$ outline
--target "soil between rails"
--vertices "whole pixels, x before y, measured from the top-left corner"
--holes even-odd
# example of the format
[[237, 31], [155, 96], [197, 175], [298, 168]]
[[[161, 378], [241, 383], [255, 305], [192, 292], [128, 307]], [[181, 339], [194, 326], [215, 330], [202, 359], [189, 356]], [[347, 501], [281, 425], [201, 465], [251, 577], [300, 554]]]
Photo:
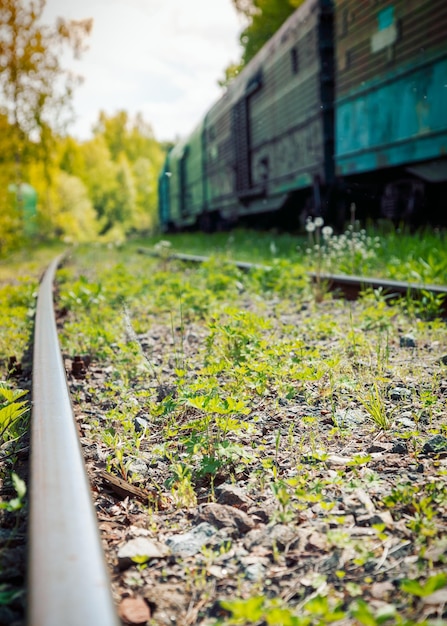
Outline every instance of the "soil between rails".
[[[69, 377], [79, 427], [119, 612], [126, 623], [173, 624], [272, 624], [381, 623], [383, 614], [396, 624], [401, 617], [414, 623], [446, 618], [447, 442], [447, 328], [441, 320], [424, 321], [398, 304], [391, 307], [372, 294], [357, 302], [315, 301], [309, 287], [286, 286], [277, 291], [265, 278], [234, 276], [234, 268], [182, 269], [174, 263], [138, 259], [139, 269], [125, 270], [132, 279], [132, 293], [123, 294], [127, 303], [100, 315], [103, 331], [114, 328], [115, 338], [110, 350], [100, 349], [88, 336], [88, 315], [94, 328], [99, 310], [81, 313], [74, 305], [66, 317], [63, 343], [69, 370], [76, 355], [88, 356], [85, 369]], [[89, 267], [88, 285], [101, 283], [104, 299], [118, 281], [111, 272]], [[84, 337], [73, 338], [73, 328], [84, 328]], [[177, 297], [168, 296], [169, 289], [177, 289]], [[145, 287], [137, 287], [141, 275]]]

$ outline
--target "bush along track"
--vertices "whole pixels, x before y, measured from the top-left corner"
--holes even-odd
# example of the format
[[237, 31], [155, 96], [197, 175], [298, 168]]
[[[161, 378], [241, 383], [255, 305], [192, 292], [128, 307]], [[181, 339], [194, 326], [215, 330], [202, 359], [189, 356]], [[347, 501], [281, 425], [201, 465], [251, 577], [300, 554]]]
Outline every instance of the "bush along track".
[[38, 283], [38, 270], [30, 268], [29, 272], [24, 270], [20, 279], [6, 271], [0, 272], [0, 300], [2, 304], [0, 311], [0, 546], [0, 624], [21, 624], [24, 617], [25, 603], [27, 500], [26, 495], [27, 463], [29, 440], [28, 435], [31, 376], [31, 363], [29, 351], [35, 303], [35, 294]]
[[314, 291], [300, 270], [285, 261], [246, 273], [218, 258], [191, 269], [176, 261], [94, 249], [74, 256], [59, 273], [60, 335], [86, 461], [94, 487], [94, 496], [120, 613], [125, 623], [225, 625], [236, 624], [301, 625], [340, 624], [437, 624], [446, 619], [447, 589], [447, 327], [431, 308], [405, 299], [390, 305], [380, 292], [366, 292], [358, 301], [347, 303]]

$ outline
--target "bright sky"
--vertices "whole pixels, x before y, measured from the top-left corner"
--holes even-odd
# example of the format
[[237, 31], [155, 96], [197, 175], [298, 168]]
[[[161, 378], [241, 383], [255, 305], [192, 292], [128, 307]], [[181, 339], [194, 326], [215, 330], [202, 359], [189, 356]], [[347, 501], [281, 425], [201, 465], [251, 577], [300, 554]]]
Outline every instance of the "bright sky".
[[171, 140], [189, 133], [200, 120], [209, 107], [221, 96], [221, 90], [216, 81], [224, 76], [224, 69], [229, 63], [238, 61], [241, 55], [238, 39], [242, 26], [230, 0], [47, 0], [43, 22], [53, 24], [57, 15], [70, 19], [94, 18], [89, 48], [80, 61], [69, 61], [70, 66], [85, 78], [83, 85], [77, 88], [73, 102], [77, 119], [68, 131], [79, 139], [87, 139], [101, 109], [110, 115], [122, 109], [131, 114], [140, 111], [151, 125], [158, 140]]

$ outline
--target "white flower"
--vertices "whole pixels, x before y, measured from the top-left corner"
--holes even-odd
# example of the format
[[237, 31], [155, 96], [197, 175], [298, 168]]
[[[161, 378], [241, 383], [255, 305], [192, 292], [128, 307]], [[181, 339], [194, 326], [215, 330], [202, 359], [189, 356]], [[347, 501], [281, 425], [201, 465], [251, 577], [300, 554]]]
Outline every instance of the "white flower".
[[310, 233], [314, 232], [316, 227], [315, 226], [314, 222], [313, 222], [310, 220], [308, 220], [305, 227], [307, 232]]
[[333, 233], [333, 228], [330, 226], [324, 226], [322, 229], [322, 235], [324, 239], [329, 239]]
[[314, 221], [314, 223], [315, 227], [319, 228], [324, 225], [324, 221], [322, 217], [316, 217]]

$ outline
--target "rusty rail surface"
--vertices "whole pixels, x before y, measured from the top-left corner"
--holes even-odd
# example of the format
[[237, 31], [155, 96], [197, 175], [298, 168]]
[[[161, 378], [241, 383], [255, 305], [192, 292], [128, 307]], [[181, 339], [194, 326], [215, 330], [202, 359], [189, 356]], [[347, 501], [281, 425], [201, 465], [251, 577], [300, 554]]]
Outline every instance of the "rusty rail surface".
[[[443, 300], [440, 304], [440, 309], [447, 315], [447, 286], [409, 282], [404, 282], [379, 278], [322, 273], [308, 272], [307, 276], [314, 282], [323, 282], [329, 291], [338, 291], [348, 300], [356, 299], [360, 293], [367, 289], [380, 290], [391, 298], [406, 296], [419, 297], [425, 292], [435, 296], [444, 296]], [[168, 258], [186, 262], [201, 263], [207, 261], [208, 257], [204, 256], [180, 253], [171, 253]], [[272, 268], [267, 265], [238, 261], [227, 261], [243, 270], [258, 269], [268, 270]], [[143, 254], [149, 254], [153, 256], [159, 256], [158, 254], [140, 247], [139, 252]]]
[[53, 306], [52, 289], [55, 272], [61, 257], [53, 261], [44, 276], [39, 290], [35, 324], [33, 367], [33, 399], [31, 433], [31, 481], [28, 568], [28, 585], [29, 589], [27, 622], [29, 626], [118, 626], [119, 622], [116, 614], [89, 485], [76, 428], [62, 358], [60, 352]]

